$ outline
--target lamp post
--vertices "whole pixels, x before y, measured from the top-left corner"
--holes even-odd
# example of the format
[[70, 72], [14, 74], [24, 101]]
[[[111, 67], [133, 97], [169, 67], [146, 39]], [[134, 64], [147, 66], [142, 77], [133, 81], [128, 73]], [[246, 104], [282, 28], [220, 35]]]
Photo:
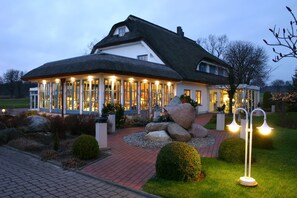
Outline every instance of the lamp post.
[[257, 108], [250, 112], [250, 122], [249, 124], [248, 112], [243, 108], [238, 108], [234, 111], [233, 116], [233, 120], [231, 124], [227, 125], [230, 131], [233, 132], [237, 132], [241, 126], [236, 123], [235, 119], [235, 115], [237, 111], [244, 111], [246, 116], [245, 121], [245, 133], [246, 131], [245, 140], [245, 161], [244, 176], [239, 178], [239, 183], [244, 186], [257, 186], [258, 183], [257, 183], [255, 179], [251, 177], [251, 171], [252, 151], [252, 132], [253, 134], [252, 119], [253, 113], [256, 111], [261, 111], [264, 115], [264, 119], [263, 124], [259, 127], [257, 127], [260, 132], [264, 135], [268, 135], [271, 132], [272, 128], [267, 125], [266, 120], [266, 115], [265, 111], [260, 108]]

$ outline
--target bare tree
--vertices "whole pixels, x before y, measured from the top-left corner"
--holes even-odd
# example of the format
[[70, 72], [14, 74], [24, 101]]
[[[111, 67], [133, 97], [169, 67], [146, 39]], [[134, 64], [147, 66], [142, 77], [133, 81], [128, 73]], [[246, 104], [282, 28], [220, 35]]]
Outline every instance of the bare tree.
[[276, 55], [273, 61], [276, 62], [280, 61], [283, 58], [288, 57], [297, 58], [297, 47], [296, 49], [297, 41], [297, 27], [296, 29], [297, 24], [297, 20], [294, 14], [290, 8], [286, 7], [288, 11], [289, 11], [293, 18], [294, 19], [290, 21], [290, 27], [288, 28], [282, 28], [282, 31], [280, 28], [276, 28], [276, 26], [272, 29], [270, 28], [269, 30], [273, 35], [277, 41], [274, 43], [267, 42], [264, 38], [263, 40], [267, 45], [271, 46], [280, 47], [284, 48], [285, 51], [281, 52], [273, 47], [273, 51]]
[[85, 51], [85, 55], [90, 54], [94, 46], [98, 43], [98, 39], [93, 39], [93, 42], [92, 40], [89, 44], [88, 42], [87, 49]]
[[[236, 41], [230, 43], [226, 50], [224, 54], [224, 59], [231, 67], [229, 74], [229, 91], [228, 89], [229, 100], [232, 101], [236, 92], [237, 88], [240, 84], [247, 84], [249, 85], [260, 81], [264, 82], [269, 76], [269, 72], [272, 70], [266, 65], [268, 58], [263, 48], [255, 46], [255, 45], [249, 42], [240, 41]], [[230, 101], [229, 108], [231, 114], [232, 108], [232, 104]]]
[[220, 58], [222, 58], [224, 51], [225, 51], [229, 41], [227, 36], [225, 35], [217, 36], [210, 34], [207, 39], [205, 38], [201, 38], [197, 39], [197, 43], [207, 50], [210, 53]]
[[285, 82], [282, 80], [278, 79], [271, 82], [272, 87], [273, 86], [285, 86]]
[[23, 76], [23, 72], [22, 72], [18, 70], [10, 69], [11, 70], [6, 70], [8, 71], [4, 73], [3, 77], [4, 83], [8, 84], [9, 89], [10, 93], [10, 97], [12, 98], [14, 94], [14, 90], [16, 86], [18, 94], [20, 93], [20, 90], [22, 82], [21, 77]]

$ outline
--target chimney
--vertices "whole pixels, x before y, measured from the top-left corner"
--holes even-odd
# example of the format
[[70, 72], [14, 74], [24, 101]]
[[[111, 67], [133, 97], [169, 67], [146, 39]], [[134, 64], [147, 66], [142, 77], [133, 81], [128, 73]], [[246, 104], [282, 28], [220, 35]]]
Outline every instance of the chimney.
[[184, 33], [181, 26], [177, 26], [177, 35], [181, 36], [179, 37], [184, 37]]

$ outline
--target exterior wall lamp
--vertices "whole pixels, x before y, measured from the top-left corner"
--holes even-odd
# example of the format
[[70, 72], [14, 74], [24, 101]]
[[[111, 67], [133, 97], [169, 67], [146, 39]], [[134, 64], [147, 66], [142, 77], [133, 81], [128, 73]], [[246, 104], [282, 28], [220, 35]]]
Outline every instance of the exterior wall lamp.
[[258, 184], [255, 179], [251, 177], [251, 170], [252, 150], [252, 132], [253, 134], [252, 119], [253, 113], [256, 111], [261, 111], [264, 115], [264, 121], [262, 125], [263, 126], [257, 127], [261, 134], [266, 135], [270, 134], [272, 128], [267, 125], [266, 119], [266, 115], [265, 111], [260, 108], [257, 108], [250, 112], [250, 122], [249, 124], [248, 116], [248, 112], [243, 108], [238, 108], [234, 111], [233, 116], [233, 120], [231, 124], [227, 125], [230, 131], [233, 132], [237, 132], [241, 126], [236, 123], [235, 118], [235, 113], [238, 111], [244, 111], [246, 115], [245, 122], [245, 132], [246, 132], [245, 137], [245, 161], [244, 176], [239, 178], [239, 183], [244, 186], [251, 186], [249, 187], [256, 186]]

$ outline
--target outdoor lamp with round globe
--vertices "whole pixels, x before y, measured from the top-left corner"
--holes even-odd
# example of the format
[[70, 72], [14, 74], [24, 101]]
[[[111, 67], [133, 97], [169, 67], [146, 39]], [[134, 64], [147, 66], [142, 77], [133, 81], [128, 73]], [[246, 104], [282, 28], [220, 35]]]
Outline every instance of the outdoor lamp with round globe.
[[250, 123], [249, 121], [248, 112], [243, 108], [238, 108], [234, 111], [233, 115], [233, 119], [231, 124], [227, 125], [230, 131], [233, 132], [237, 132], [241, 126], [237, 124], [235, 120], [235, 116], [237, 111], [244, 111], [246, 115], [245, 122], [245, 133], [246, 131], [245, 138], [245, 165], [244, 176], [239, 178], [239, 182], [241, 185], [248, 186], [257, 186], [258, 183], [257, 183], [255, 179], [251, 177], [251, 171], [252, 151], [252, 132], [253, 134], [252, 119], [253, 113], [256, 111], [261, 111], [264, 115], [264, 120], [263, 124], [259, 127], [257, 127], [261, 134], [266, 135], [270, 134], [272, 128], [267, 125], [266, 119], [266, 115], [265, 111], [260, 108], [257, 108], [250, 112]]

